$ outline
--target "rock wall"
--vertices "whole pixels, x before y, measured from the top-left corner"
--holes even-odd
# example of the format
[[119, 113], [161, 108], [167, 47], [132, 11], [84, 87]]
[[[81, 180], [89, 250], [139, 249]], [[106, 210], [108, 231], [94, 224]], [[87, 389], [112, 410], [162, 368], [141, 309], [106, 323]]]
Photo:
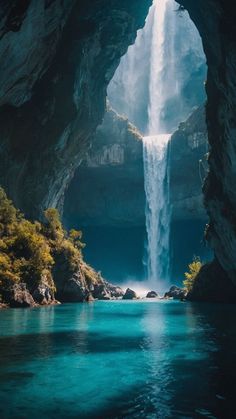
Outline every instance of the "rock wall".
[[91, 141], [92, 145], [86, 154], [83, 162], [77, 171], [75, 176], [65, 196], [64, 217], [68, 225], [92, 226], [108, 226], [122, 227], [145, 226], [145, 201], [143, 171], [142, 146], [142, 139], [141, 135], [135, 127], [125, 118], [120, 116], [110, 108], [106, 113], [103, 122], [98, 128], [94, 137]]
[[235, 3], [231, 0], [201, 0], [197, 2], [193, 0], [182, 0], [178, 2], [188, 10], [200, 33], [207, 58], [208, 68], [208, 76], [206, 89], [208, 98], [206, 111], [206, 115], [210, 148], [209, 161], [209, 171], [204, 188], [205, 204], [210, 220], [207, 236], [208, 241], [213, 249], [218, 260], [230, 279], [236, 284], [236, 216], [236, 148], [235, 144], [236, 126], [236, 41], [236, 10]]
[[86, 144], [103, 116], [105, 104], [106, 88], [119, 62], [120, 57], [125, 53], [128, 45], [134, 42], [137, 29], [143, 25], [151, 0], [128, 1], [116, 0], [109, 2], [102, 0], [89, 1], [65, 0], [60, 2], [31, 0], [18, 1], [13, 2], [3, 1], [0, 6], [0, 56], [1, 60], [0, 73], [1, 78], [0, 91], [1, 162], [0, 175], [0, 182], [18, 207], [31, 217], [38, 217], [46, 207], [59, 206], [66, 188], [86, 149]]
[[206, 154], [208, 149], [207, 130], [205, 120], [205, 107], [203, 106], [193, 112], [186, 122], [180, 124], [179, 129], [175, 132], [171, 138], [169, 149], [170, 191], [170, 200], [172, 208], [172, 220], [203, 220], [207, 221], [207, 215], [203, 203], [203, 196], [202, 189], [203, 181], [208, 171], [208, 167]]
[[[145, 226], [145, 203], [142, 136], [133, 125], [128, 122], [127, 118], [120, 116], [113, 110], [109, 109], [106, 113], [103, 122], [98, 128], [95, 135], [91, 141], [91, 146], [77, 172], [65, 196], [64, 216], [67, 224], [81, 226], [107, 226], [122, 227]], [[207, 221], [207, 217], [203, 203], [202, 184], [207, 168], [207, 162], [205, 157], [207, 149], [207, 133], [205, 121], [205, 108], [201, 107], [194, 112], [186, 122], [182, 123], [171, 139], [169, 150], [170, 184], [170, 199], [172, 210], [172, 221], [198, 220]]]

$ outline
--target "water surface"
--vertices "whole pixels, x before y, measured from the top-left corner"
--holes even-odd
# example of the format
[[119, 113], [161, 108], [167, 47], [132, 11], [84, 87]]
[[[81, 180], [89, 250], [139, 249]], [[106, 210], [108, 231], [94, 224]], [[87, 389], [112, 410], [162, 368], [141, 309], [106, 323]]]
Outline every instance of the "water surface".
[[37, 309], [13, 309], [0, 311], [0, 418], [6, 418], [184, 418], [235, 418], [236, 348], [236, 307], [228, 305], [211, 305], [174, 302], [123, 302], [115, 301], [84, 304], [67, 304], [55, 307], [48, 307]]

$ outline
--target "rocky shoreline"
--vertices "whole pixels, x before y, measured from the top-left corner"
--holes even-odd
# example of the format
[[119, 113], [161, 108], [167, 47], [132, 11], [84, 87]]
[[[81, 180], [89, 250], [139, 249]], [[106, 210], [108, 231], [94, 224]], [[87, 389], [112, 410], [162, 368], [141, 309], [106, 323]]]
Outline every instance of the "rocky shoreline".
[[31, 294], [25, 283], [15, 284], [3, 295], [3, 302], [0, 303], [0, 309], [9, 308], [33, 308], [38, 307], [59, 305], [67, 302], [81, 303], [86, 302], [90, 302], [98, 300], [108, 301], [115, 300], [172, 300], [185, 300], [187, 295], [187, 291], [176, 286], [172, 286], [169, 291], [164, 294], [164, 296], [160, 296], [156, 291], [149, 291], [145, 297], [141, 297], [133, 290], [127, 287], [126, 292], [118, 286], [113, 285], [103, 279], [100, 284], [84, 288], [82, 293], [83, 284], [80, 283], [73, 278], [72, 277], [71, 290], [74, 292], [69, 299], [68, 294], [60, 300], [56, 299], [57, 293], [53, 294], [45, 287], [41, 286]]

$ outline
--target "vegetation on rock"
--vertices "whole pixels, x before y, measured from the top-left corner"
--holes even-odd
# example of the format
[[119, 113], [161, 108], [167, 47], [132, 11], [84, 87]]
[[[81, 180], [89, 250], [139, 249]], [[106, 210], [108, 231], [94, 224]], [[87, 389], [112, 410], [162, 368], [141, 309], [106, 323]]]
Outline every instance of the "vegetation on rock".
[[189, 293], [192, 289], [194, 284], [194, 282], [199, 272], [203, 265], [199, 257], [194, 257], [193, 261], [188, 265], [189, 270], [190, 271], [185, 273], [185, 279], [183, 282], [184, 286]]
[[40, 284], [45, 284], [52, 292], [56, 291], [55, 281], [53, 276], [54, 268], [59, 257], [66, 261], [69, 272], [72, 273], [80, 269], [89, 283], [95, 283], [98, 276], [102, 277], [83, 261], [82, 250], [85, 245], [81, 242], [82, 232], [73, 229], [68, 232], [63, 228], [58, 211], [54, 208], [49, 208], [44, 212], [45, 222], [31, 221], [25, 219], [23, 214], [15, 208], [11, 200], [9, 200], [4, 190], [0, 187], [0, 294], [2, 294], [12, 286], [19, 283], [25, 283], [29, 290], [32, 291]]

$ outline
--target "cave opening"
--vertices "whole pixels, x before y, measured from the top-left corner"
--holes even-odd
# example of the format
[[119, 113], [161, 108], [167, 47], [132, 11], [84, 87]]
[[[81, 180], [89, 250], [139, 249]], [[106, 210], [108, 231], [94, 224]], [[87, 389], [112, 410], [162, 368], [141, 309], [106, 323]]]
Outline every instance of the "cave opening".
[[[97, 418], [188, 417], [235, 418], [236, 274], [236, 9], [233, 0], [159, 0], [153, 6], [173, 5], [168, 12], [162, 14], [157, 48], [153, 48], [154, 18], [152, 0], [88, 0], [46, 1], [28, 0], [4, 1], [0, 2], [0, 157], [0, 185], [0, 211], [0, 357], [2, 361], [0, 376], [0, 416], [6, 418], [18, 416], [63, 419], [69, 417]], [[209, 216], [205, 238], [215, 253], [212, 261], [192, 271], [186, 288], [173, 287], [163, 295], [158, 285], [143, 294], [146, 279], [144, 247], [147, 240], [147, 188], [157, 187], [156, 174], [160, 181], [159, 203], [153, 198], [155, 209], [165, 221], [170, 216], [170, 231], [161, 232], [162, 246], [168, 238], [171, 282], [182, 285], [183, 274], [194, 253], [207, 261], [209, 251], [202, 245], [203, 229]], [[64, 218], [68, 232], [60, 220], [65, 192], [70, 183], [65, 197]], [[165, 212], [166, 203], [172, 207], [171, 214]], [[207, 68], [206, 101], [204, 86]], [[138, 281], [127, 289], [128, 281]], [[164, 42], [171, 34], [173, 41]], [[193, 35], [198, 36], [197, 47]], [[204, 47], [203, 54], [199, 33]]]
[[[147, 135], [170, 133], [170, 140], [167, 147], [163, 181], [168, 182], [168, 194], [165, 186], [161, 186], [154, 201], [154, 217], [150, 228], [153, 253], [153, 265], [156, 270], [152, 276], [165, 276], [165, 290], [169, 281], [181, 285], [184, 271], [195, 255], [206, 261], [212, 257], [211, 251], [206, 247], [203, 239], [207, 216], [203, 204], [202, 185], [208, 169], [206, 157], [208, 149], [207, 129], [205, 121], [205, 83], [207, 70], [206, 59], [199, 33], [185, 7], [179, 7], [174, 0], [153, 1], [148, 13], [144, 27], [138, 31], [135, 41], [121, 59], [120, 63], [107, 89], [107, 102], [105, 116], [92, 139], [92, 144], [84, 161], [78, 169], [66, 195], [64, 212], [67, 225], [82, 228], [87, 246], [84, 252], [89, 262], [102, 271], [103, 275], [116, 283], [146, 282], [148, 274], [148, 262], [147, 229], [147, 197], [145, 193], [145, 175], [143, 147], [143, 140]], [[159, 181], [160, 167], [156, 172], [156, 180], [151, 173], [152, 186]], [[166, 224], [155, 227], [155, 219], [164, 217]], [[159, 264], [164, 266], [165, 273], [156, 271]], [[159, 251], [159, 262], [155, 257]], [[155, 205], [162, 200], [158, 209]]]

